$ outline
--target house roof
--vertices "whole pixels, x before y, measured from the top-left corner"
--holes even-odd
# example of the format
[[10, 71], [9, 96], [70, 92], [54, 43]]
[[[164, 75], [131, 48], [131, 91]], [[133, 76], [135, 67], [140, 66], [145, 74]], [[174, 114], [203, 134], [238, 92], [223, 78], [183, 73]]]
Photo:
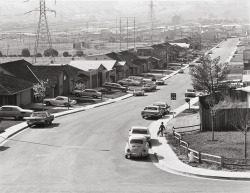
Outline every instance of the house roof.
[[85, 71], [95, 70], [100, 69], [98, 68], [102, 65], [105, 69], [110, 70], [112, 70], [115, 64], [116, 64], [116, 60], [79, 60], [75, 61], [71, 61], [69, 64], [69, 65], [82, 70]]
[[122, 60], [118, 55], [117, 53], [113, 52], [105, 54], [107, 56], [113, 59], [113, 60], [122, 61]]
[[0, 95], [12, 95], [28, 89], [29, 89], [33, 87], [33, 83], [31, 82], [26, 81], [12, 76], [1, 73], [0, 76]]
[[183, 48], [189, 48], [190, 44], [182, 43], [169, 43], [172, 45], [176, 45]]
[[22, 59], [23, 60], [18, 60], [4, 63], [0, 64], [0, 67], [14, 76], [22, 80], [24, 80], [30, 82], [37, 83], [39, 82], [35, 75], [33, 73], [30, 69], [33, 65], [26, 61]]
[[64, 69], [64, 66], [62, 65], [39, 65], [35, 66], [32, 66], [31, 69], [38, 78], [40, 80], [46, 81], [47, 80], [49, 81], [49, 85], [53, 87], [57, 84], [59, 76], [61, 75]]

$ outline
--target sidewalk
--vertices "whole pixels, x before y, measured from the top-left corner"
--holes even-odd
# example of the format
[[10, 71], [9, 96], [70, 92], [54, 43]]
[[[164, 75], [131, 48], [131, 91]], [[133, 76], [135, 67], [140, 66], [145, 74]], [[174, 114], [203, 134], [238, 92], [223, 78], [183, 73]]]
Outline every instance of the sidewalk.
[[[200, 177], [216, 179], [237, 180], [241, 180], [250, 181], [250, 172], [233, 172], [223, 171], [209, 170], [200, 168], [196, 168], [188, 165], [179, 160], [169, 145], [165, 137], [157, 137], [157, 133], [159, 126], [162, 121], [166, 125], [169, 120], [173, 118], [173, 114], [167, 118], [155, 121], [150, 124], [149, 127], [151, 134], [152, 143], [152, 147], [149, 153], [155, 156], [151, 156], [152, 160], [155, 166], [164, 171], [176, 174], [188, 176]], [[176, 115], [188, 108], [188, 104], [184, 104], [176, 109], [174, 111]], [[191, 105], [195, 104], [198, 100], [197, 96], [196, 98], [191, 99], [190, 103]]]

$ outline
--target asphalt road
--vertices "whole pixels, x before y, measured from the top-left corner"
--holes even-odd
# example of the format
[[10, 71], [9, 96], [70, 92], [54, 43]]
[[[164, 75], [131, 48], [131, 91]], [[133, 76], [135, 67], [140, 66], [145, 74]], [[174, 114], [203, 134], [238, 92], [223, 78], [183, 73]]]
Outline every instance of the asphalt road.
[[229, 62], [228, 59], [230, 55], [233, 55], [233, 53], [235, 50], [235, 48], [238, 42], [239, 42], [239, 38], [228, 38], [227, 40], [222, 42], [219, 46], [218, 48], [214, 48], [213, 50], [213, 54], [210, 54], [211, 58], [213, 59], [219, 56], [220, 56], [220, 60], [219, 63], [222, 63]]
[[[250, 192], [250, 182], [225, 181], [211, 180], [180, 176], [161, 171], [154, 166], [150, 158], [146, 160], [142, 159], [136, 159], [128, 160], [124, 158], [124, 150], [126, 138], [130, 127], [136, 125], [148, 126], [153, 120], [145, 120], [141, 118], [140, 112], [143, 107], [156, 101], [168, 101], [173, 109], [184, 103], [184, 90], [190, 87], [190, 78], [187, 74], [188, 68], [184, 74], [178, 74], [167, 81], [168, 85], [159, 87], [161, 89], [154, 93], [148, 93], [148, 96], [140, 97], [134, 97], [112, 104], [87, 111], [66, 116], [56, 119], [52, 126], [46, 128], [38, 127], [28, 129], [14, 137], [1, 148], [0, 153], [0, 192], [15, 192], [19, 193], [40, 192], [150, 192], [241, 192]], [[177, 101], [170, 101], [170, 92], [177, 92]]]

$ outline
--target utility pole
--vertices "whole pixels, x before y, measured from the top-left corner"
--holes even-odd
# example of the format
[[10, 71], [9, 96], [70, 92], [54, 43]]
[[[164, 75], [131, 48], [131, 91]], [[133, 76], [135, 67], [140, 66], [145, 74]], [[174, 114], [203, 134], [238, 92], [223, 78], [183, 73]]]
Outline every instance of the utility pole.
[[[51, 52], [51, 62], [54, 62], [55, 59], [54, 58], [52, 48], [52, 43], [51, 36], [49, 30], [47, 19], [46, 12], [54, 12], [56, 15], [56, 11], [55, 10], [51, 10], [46, 7], [46, 3], [45, 0], [40, 0], [40, 7], [26, 13], [30, 13], [34, 11], [38, 11], [40, 13], [38, 25], [36, 33], [36, 38], [33, 57], [32, 63], [35, 63], [36, 61], [37, 54], [42, 52], [43, 51], [48, 47]], [[56, 0], [55, 0], [55, 4], [56, 2]]]

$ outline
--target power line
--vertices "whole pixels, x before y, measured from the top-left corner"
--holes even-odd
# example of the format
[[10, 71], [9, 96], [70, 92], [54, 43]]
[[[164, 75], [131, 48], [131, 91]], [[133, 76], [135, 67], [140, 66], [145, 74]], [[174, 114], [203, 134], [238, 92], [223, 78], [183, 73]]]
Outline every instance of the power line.
[[[48, 23], [47, 19], [46, 12], [54, 12], [56, 15], [56, 11], [54, 10], [49, 9], [46, 7], [46, 3], [45, 0], [40, 0], [40, 7], [35, 9], [28, 12], [26, 13], [34, 12], [32, 11], [37, 11], [40, 13], [38, 25], [36, 33], [36, 38], [32, 63], [34, 63], [36, 62], [36, 58], [38, 55], [38, 53], [43, 53], [41, 52], [47, 49], [45, 48], [49, 48], [50, 52], [51, 61], [53, 62], [55, 61], [52, 48], [52, 43], [51, 36], [49, 30]], [[56, 2], [56, 0], [55, 0], [55, 4]]]
[[155, 18], [154, 7], [155, 5], [153, 4], [153, 0], [150, 0], [149, 2], [149, 6], [148, 19], [150, 26], [150, 43], [152, 46], [153, 42], [153, 38], [154, 24], [156, 19]]

